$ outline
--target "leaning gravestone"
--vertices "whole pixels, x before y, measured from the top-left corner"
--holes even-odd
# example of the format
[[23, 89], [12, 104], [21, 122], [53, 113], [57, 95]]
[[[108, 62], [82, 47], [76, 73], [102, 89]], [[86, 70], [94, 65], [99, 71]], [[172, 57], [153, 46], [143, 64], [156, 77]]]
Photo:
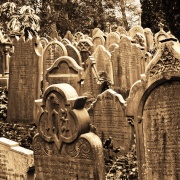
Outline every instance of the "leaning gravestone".
[[48, 84], [45, 77], [46, 75], [47, 69], [51, 67], [51, 66], [55, 61], [58, 58], [62, 56], [67, 56], [67, 51], [65, 46], [60, 42], [56, 40], [53, 41], [48, 44], [47, 45], [44, 50], [43, 59], [43, 90], [45, 90], [48, 86]]
[[78, 65], [74, 59], [68, 56], [63, 56], [59, 58], [58, 58], [54, 63], [48, 70], [47, 68], [46, 80], [47, 80], [49, 85], [61, 83], [67, 83], [74, 87], [79, 94], [80, 91], [80, 86], [81, 80], [82, 80], [85, 78], [83, 77], [84, 73], [84, 69]]
[[179, 43], [174, 41], [174, 39], [167, 39], [160, 44], [156, 54], [147, 67], [145, 74], [142, 76], [141, 80], [135, 83], [130, 91], [130, 95], [127, 101], [127, 116], [134, 118], [134, 122], [137, 141], [136, 145], [137, 149], [139, 180], [156, 180], [154, 179], [163, 180], [180, 179], [180, 146], [179, 142], [180, 134], [180, 122], [179, 118], [180, 98], [180, 47]]
[[110, 137], [112, 138], [114, 148], [117, 147], [121, 147], [121, 153], [127, 153], [130, 148], [132, 144], [132, 128], [128, 122], [125, 116], [125, 102], [122, 96], [111, 89], [109, 89], [98, 95], [96, 101], [93, 102], [89, 111], [91, 115], [91, 119], [93, 124], [97, 129], [97, 133], [103, 142]]
[[14, 40], [13, 44], [15, 49], [10, 61], [9, 84], [8, 105], [8, 109], [7, 120], [10, 122], [28, 123], [32, 123], [34, 119], [34, 100], [39, 98], [40, 96], [40, 91], [41, 61], [41, 57], [38, 50], [35, 46], [36, 42], [37, 42], [35, 38], [31, 40], [26, 41], [25, 42], [23, 37], [22, 37], [18, 40]]
[[39, 133], [35, 137], [33, 143], [34, 150], [35, 172], [35, 180], [50, 179], [71, 180], [75, 179], [82, 180], [88, 179], [97, 180], [95, 179], [103, 180], [105, 179], [104, 166], [104, 161], [102, 144], [98, 136], [91, 132], [90, 132], [90, 118], [87, 111], [84, 107], [86, 101], [86, 97], [82, 96], [80, 97], [72, 86], [65, 84], [55, 84], [48, 87], [45, 92], [43, 96], [42, 103], [42, 111], [39, 115], [38, 129]]

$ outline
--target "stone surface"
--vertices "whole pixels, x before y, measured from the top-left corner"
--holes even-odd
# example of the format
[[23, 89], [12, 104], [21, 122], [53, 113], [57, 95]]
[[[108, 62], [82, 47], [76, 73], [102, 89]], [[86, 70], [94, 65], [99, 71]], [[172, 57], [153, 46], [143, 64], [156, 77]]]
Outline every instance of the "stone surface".
[[93, 125], [97, 128], [97, 135], [101, 138], [102, 142], [105, 142], [110, 136], [112, 139], [114, 148], [121, 147], [120, 153], [127, 153], [132, 144], [132, 128], [129, 124], [125, 116], [125, 102], [122, 96], [111, 89], [109, 89], [98, 95], [97, 100], [93, 102], [90, 110], [88, 111], [90, 112]]
[[112, 32], [108, 34], [106, 40], [106, 48], [108, 49], [109, 46], [114, 43], [117, 44], [119, 44], [120, 41], [120, 37], [119, 33], [115, 32]]
[[38, 130], [39, 134], [36, 135], [34, 139], [33, 144], [35, 164], [35, 175], [36, 173], [35, 179], [77, 179], [81, 180], [88, 179], [95, 179], [104, 180], [105, 176], [104, 169], [104, 160], [102, 144], [98, 136], [91, 132], [90, 132], [90, 119], [89, 115], [87, 111], [84, 107], [86, 102], [86, 97], [82, 96], [79, 96], [74, 88], [68, 84], [62, 83], [64, 84], [55, 84], [48, 87], [43, 95], [41, 107], [42, 107], [42, 111], [39, 115], [38, 122]]
[[97, 36], [93, 36], [92, 42], [94, 46], [94, 51], [99, 45], [103, 45], [104, 47], [105, 43], [105, 39], [103, 35], [95, 35]]
[[65, 46], [67, 50], [68, 56], [72, 57], [77, 63], [78, 65], [82, 67], [82, 61], [80, 53], [76, 47], [70, 44], [68, 44]]
[[160, 43], [156, 54], [147, 66], [145, 74], [141, 76], [141, 80], [135, 83], [131, 89], [127, 102], [127, 115], [134, 118], [134, 122], [137, 141], [136, 145], [137, 149], [139, 179], [145, 180], [160, 179], [166, 180], [173, 179], [179, 179], [180, 175], [179, 171], [180, 167], [180, 155], [179, 151], [180, 147], [179, 140], [180, 135], [179, 132], [179, 124], [180, 90], [179, 92], [180, 84], [180, 47], [179, 42], [175, 42], [170, 39], [166, 39], [166, 41]]
[[56, 40], [55, 40], [51, 42], [45, 47], [43, 55], [43, 90], [45, 90], [48, 86], [48, 84], [45, 77], [47, 72], [47, 69], [50, 68], [57, 58], [61, 57], [62, 56], [67, 56], [67, 51], [65, 45], [60, 42]]
[[145, 72], [145, 66], [144, 64], [145, 62], [143, 58], [144, 57], [144, 53], [138, 45], [134, 43], [134, 42], [130, 37], [126, 36], [121, 38], [119, 45], [112, 53], [112, 57], [113, 69], [114, 83], [114, 87], [115, 91], [116, 91], [123, 95], [125, 99], [128, 95], [129, 91], [134, 82], [136, 82], [139, 78], [140, 80], [140, 74]]
[[86, 68], [84, 76], [84, 80], [81, 84], [81, 93], [79, 94], [84, 95], [86, 95], [88, 98], [89, 101], [91, 98], [92, 102], [97, 96], [97, 95], [101, 93], [103, 88], [102, 83], [100, 81], [97, 70], [96, 65], [96, 60], [91, 56], [89, 56], [89, 57], [86, 64], [87, 64], [87, 68]]
[[82, 63], [84, 64], [83, 67], [84, 68], [88, 67], [86, 66], [86, 62], [90, 55], [94, 52], [93, 45], [91, 41], [87, 39], [82, 39], [78, 42], [77, 46], [77, 50], [78, 49], [81, 55]]
[[20, 147], [17, 142], [13, 141], [10, 140], [3, 137], [1, 137], [0, 140], [0, 179], [5, 179], [12, 180], [16, 179], [17, 180], [26, 180], [28, 176], [27, 175], [29, 168], [30, 168], [34, 167], [34, 162], [33, 151]]
[[112, 67], [111, 56], [110, 52], [106, 50], [104, 46], [100, 45], [96, 48], [96, 49], [94, 53], [93, 52], [92, 56], [96, 61], [96, 66], [98, 74], [98, 75], [100, 79], [103, 78], [107, 80], [113, 84], [114, 83], [113, 78], [113, 71]]
[[41, 66], [41, 56], [36, 48], [35, 49], [36, 40], [34, 37], [33, 39], [25, 42], [23, 37], [22, 36], [19, 40], [15, 40], [14, 43], [14, 52], [11, 57], [10, 63], [9, 82], [8, 106], [8, 111], [7, 120], [10, 122], [28, 123], [32, 123], [34, 119], [34, 100], [40, 97], [40, 88]]
[[81, 82], [84, 78], [84, 69], [78, 65], [74, 59], [68, 56], [63, 56], [59, 58], [54, 62], [54, 63], [48, 70], [47, 68], [46, 80], [47, 80], [49, 85], [61, 83], [67, 83], [74, 87], [79, 94], [80, 90], [80, 84]]

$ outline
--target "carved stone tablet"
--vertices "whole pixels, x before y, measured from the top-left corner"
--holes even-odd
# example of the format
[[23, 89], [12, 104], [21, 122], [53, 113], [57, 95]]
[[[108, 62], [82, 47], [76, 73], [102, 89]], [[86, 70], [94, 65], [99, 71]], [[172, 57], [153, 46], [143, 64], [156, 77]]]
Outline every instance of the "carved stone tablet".
[[60, 42], [56, 40], [51, 42], [45, 47], [43, 57], [43, 89], [45, 90], [47, 88], [48, 84], [45, 78], [48, 67], [49, 69], [53, 63], [54, 63], [56, 59], [62, 56], [67, 56], [67, 51], [64, 45]]
[[102, 144], [98, 136], [90, 132], [90, 119], [89, 115], [87, 111], [84, 107], [86, 102], [86, 97], [82, 96], [78, 96], [74, 88], [68, 84], [55, 84], [48, 87], [45, 92], [43, 96], [41, 107], [42, 107], [42, 111], [39, 115], [38, 122], [38, 130], [39, 134], [36, 135], [33, 142], [34, 155], [35, 163], [35, 179], [59, 179], [66, 180], [77, 179], [81, 180], [90, 179], [94, 179], [105, 180], [104, 165], [104, 161]]
[[125, 114], [125, 102], [122, 96], [114, 91], [110, 89], [109, 89], [104, 92], [98, 96], [96, 101], [92, 103], [91, 111], [92, 113], [91, 119], [92, 119], [93, 124], [97, 129], [97, 133], [103, 142], [110, 137], [112, 137], [114, 147], [122, 147], [121, 152], [123, 153], [128, 151], [131, 146], [132, 136], [132, 131], [131, 127], [126, 119]]
[[141, 80], [137, 81], [132, 87], [127, 102], [126, 112], [129, 117], [134, 118], [134, 124], [136, 135], [136, 143], [138, 162], [138, 178], [144, 180], [161, 179], [165, 180], [174, 179], [179, 179], [180, 175], [180, 155], [179, 151], [180, 147], [179, 140], [180, 135], [179, 133], [180, 129], [179, 122], [180, 96], [179, 87], [180, 89], [180, 45], [173, 39], [166, 39], [165, 41], [160, 43], [156, 54], [147, 66], [145, 74], [141, 76]]
[[180, 81], [169, 81], [155, 88], [148, 97], [145, 103], [143, 110], [143, 120], [144, 138], [145, 148], [147, 173], [148, 179], [162, 179], [166, 180], [171, 179], [178, 179], [180, 176], [180, 146], [179, 142], [180, 134], [179, 135], [180, 125], [179, 119], [180, 113], [179, 111], [180, 107]]
[[7, 114], [8, 121], [12, 122], [31, 123], [34, 119], [34, 100], [39, 98], [40, 94], [40, 87], [41, 65], [40, 54], [38, 54], [38, 51], [35, 51], [35, 47], [36, 41], [34, 38], [31, 40], [24, 42], [24, 38], [22, 37], [17, 41], [16, 39], [14, 42], [15, 49], [13, 54], [12, 54], [10, 62], [9, 83], [8, 106], [8, 116]]
[[68, 44], [65, 46], [67, 50], [68, 56], [72, 57], [77, 63], [78, 65], [82, 67], [82, 62], [80, 53], [76, 47], [70, 44]]
[[73, 86], [76, 90], [78, 93], [80, 90], [80, 81], [83, 79], [84, 69], [78, 65], [74, 59], [68, 56], [63, 56], [59, 58], [58, 58], [50, 68], [48, 69], [47, 70], [46, 78], [49, 84], [49, 85], [54, 84], [63, 83], [67, 83]]

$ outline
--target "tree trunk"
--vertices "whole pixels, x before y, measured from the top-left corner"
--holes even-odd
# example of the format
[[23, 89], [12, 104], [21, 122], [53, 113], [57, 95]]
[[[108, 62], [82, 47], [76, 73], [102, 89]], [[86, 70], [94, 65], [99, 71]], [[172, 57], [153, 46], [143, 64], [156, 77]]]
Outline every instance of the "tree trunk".
[[125, 11], [125, 5], [126, 7], [125, 2], [124, 0], [120, 0], [120, 4], [122, 15], [122, 20], [124, 24], [124, 26], [127, 32], [129, 29], [128, 24]]

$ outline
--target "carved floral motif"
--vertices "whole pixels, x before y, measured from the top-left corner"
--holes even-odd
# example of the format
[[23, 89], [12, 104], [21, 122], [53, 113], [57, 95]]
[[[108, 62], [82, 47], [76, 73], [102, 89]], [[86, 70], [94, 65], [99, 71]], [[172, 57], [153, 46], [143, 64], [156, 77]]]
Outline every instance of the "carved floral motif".
[[166, 47], [163, 53], [161, 58], [160, 59], [153, 67], [150, 71], [150, 77], [154, 77], [152, 76], [160, 74], [163, 72], [167, 72], [172, 71], [180, 72], [180, 61], [176, 58], [173, 56], [172, 52], [169, 51], [167, 47]]

